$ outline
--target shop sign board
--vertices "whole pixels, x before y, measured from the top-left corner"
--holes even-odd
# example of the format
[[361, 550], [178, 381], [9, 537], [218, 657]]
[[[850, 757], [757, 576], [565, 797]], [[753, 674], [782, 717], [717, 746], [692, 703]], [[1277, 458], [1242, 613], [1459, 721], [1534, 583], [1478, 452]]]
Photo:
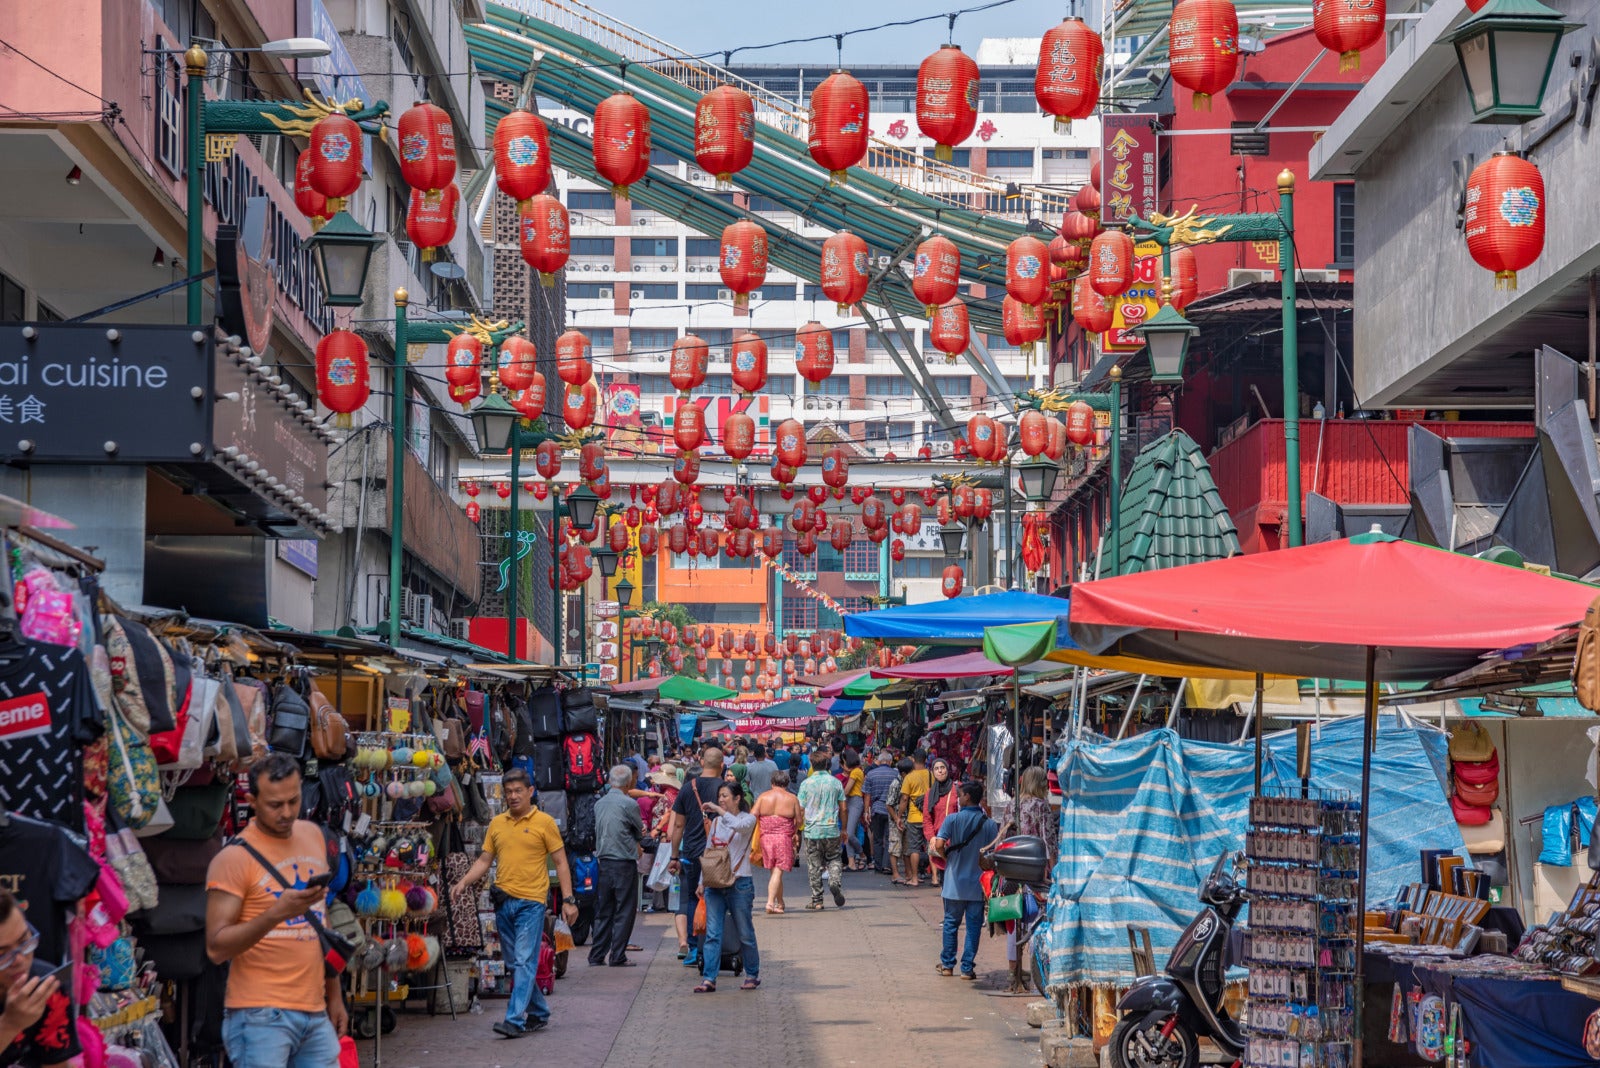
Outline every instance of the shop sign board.
[[210, 333], [185, 325], [127, 325], [52, 323], [15, 323], [0, 330], [0, 459], [16, 461], [119, 463], [193, 462], [206, 452], [213, 380], [213, 343]]
[[1107, 224], [1124, 221], [1135, 212], [1147, 220], [1158, 208], [1158, 180], [1159, 138], [1152, 124], [1156, 116], [1146, 114], [1102, 116], [1102, 217]]
[[1112, 325], [1103, 336], [1103, 350], [1110, 352], [1134, 352], [1144, 347], [1144, 342], [1133, 330], [1155, 315], [1160, 308], [1161, 250], [1157, 243], [1148, 241], [1136, 243], [1132, 282], [1128, 290], [1120, 296], [1110, 299], [1113, 315]]
[[319, 542], [315, 539], [279, 539], [277, 543], [277, 557], [315, 580], [318, 572], [318, 550]]
[[263, 383], [259, 374], [250, 372], [236, 350], [218, 353], [215, 359], [214, 381], [218, 394], [231, 399], [218, 401], [214, 407], [213, 443], [219, 453], [233, 446], [260, 464], [261, 475], [277, 478], [291, 494], [301, 496], [309, 507], [321, 511], [326, 509], [327, 499], [326, 479], [327, 447], [279, 396]]
[[599, 619], [614, 619], [620, 614], [620, 605], [618, 601], [603, 600], [595, 602], [594, 615]]
[[599, 681], [606, 683], [613, 683], [618, 680], [619, 674], [617, 665], [613, 664], [601, 664], [599, 668]]

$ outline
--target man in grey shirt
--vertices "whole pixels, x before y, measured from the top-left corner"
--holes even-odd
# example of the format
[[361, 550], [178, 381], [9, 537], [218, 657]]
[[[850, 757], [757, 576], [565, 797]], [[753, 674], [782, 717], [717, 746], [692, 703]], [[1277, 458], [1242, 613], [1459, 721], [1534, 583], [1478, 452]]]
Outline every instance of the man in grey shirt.
[[747, 764], [747, 780], [753, 796], [757, 798], [771, 789], [773, 775], [780, 769], [777, 764], [768, 757], [766, 747], [759, 742], [751, 746], [751, 755], [754, 759]]
[[609, 769], [609, 788], [596, 803], [596, 853], [598, 868], [596, 912], [593, 929], [593, 940], [588, 959], [590, 965], [608, 964], [614, 967], [634, 966], [626, 954], [638, 904], [639, 886], [638, 858], [641, 854], [644, 825], [638, 802], [627, 793], [634, 783], [635, 770], [626, 764], [620, 764]]

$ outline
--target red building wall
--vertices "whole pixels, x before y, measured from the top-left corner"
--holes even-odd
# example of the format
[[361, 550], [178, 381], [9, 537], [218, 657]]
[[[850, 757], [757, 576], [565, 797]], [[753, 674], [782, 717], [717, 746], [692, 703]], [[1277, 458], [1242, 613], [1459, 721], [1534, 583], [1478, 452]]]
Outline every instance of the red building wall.
[[[1255, 124], [1274, 107], [1322, 50], [1310, 27], [1271, 38], [1262, 53], [1244, 56], [1238, 78], [1226, 93], [1214, 96], [1211, 111], [1194, 111], [1189, 91], [1176, 88], [1176, 107], [1170, 118], [1170, 135], [1162, 137], [1168, 180], [1162, 191], [1162, 202], [1176, 215], [1197, 205], [1200, 215], [1278, 210], [1277, 175], [1286, 168], [1297, 176], [1295, 200], [1296, 243], [1301, 270], [1322, 270], [1334, 265], [1334, 183], [1306, 181], [1308, 154], [1319, 132], [1269, 133], [1267, 156], [1233, 156], [1228, 133], [1187, 134], [1183, 131], [1228, 130], [1237, 123]], [[1384, 60], [1383, 42], [1362, 53], [1360, 70], [1340, 72], [1338, 55], [1326, 53], [1274, 114], [1267, 126], [1292, 129], [1328, 127]], [[1225, 289], [1230, 268], [1276, 269], [1277, 249], [1245, 243], [1218, 243], [1196, 249], [1201, 297]], [[1352, 274], [1342, 270], [1340, 280], [1349, 280]]]

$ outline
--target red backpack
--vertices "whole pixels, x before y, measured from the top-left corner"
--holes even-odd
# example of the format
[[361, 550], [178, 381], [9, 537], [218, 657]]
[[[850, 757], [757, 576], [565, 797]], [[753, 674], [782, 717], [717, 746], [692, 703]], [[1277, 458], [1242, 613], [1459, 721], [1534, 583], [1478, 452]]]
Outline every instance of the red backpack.
[[586, 733], [567, 735], [562, 742], [566, 763], [566, 789], [573, 792], [586, 793], [597, 791], [601, 785], [599, 744], [594, 734]]
[[537, 960], [536, 975], [536, 985], [542, 994], [549, 995], [553, 993], [555, 980], [555, 951], [552, 941], [548, 938], [541, 938], [541, 945]]

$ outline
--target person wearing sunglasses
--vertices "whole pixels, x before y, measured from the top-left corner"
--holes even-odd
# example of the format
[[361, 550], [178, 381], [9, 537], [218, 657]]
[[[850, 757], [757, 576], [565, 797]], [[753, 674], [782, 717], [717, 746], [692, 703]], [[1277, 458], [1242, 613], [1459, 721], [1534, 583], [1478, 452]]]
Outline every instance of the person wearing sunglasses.
[[22, 904], [9, 893], [0, 891], [0, 994], [4, 1000], [0, 1015], [0, 1065], [37, 1068], [68, 1064], [81, 1053], [72, 1016], [71, 1002], [52, 964], [34, 960], [40, 939], [39, 932], [26, 920]]

